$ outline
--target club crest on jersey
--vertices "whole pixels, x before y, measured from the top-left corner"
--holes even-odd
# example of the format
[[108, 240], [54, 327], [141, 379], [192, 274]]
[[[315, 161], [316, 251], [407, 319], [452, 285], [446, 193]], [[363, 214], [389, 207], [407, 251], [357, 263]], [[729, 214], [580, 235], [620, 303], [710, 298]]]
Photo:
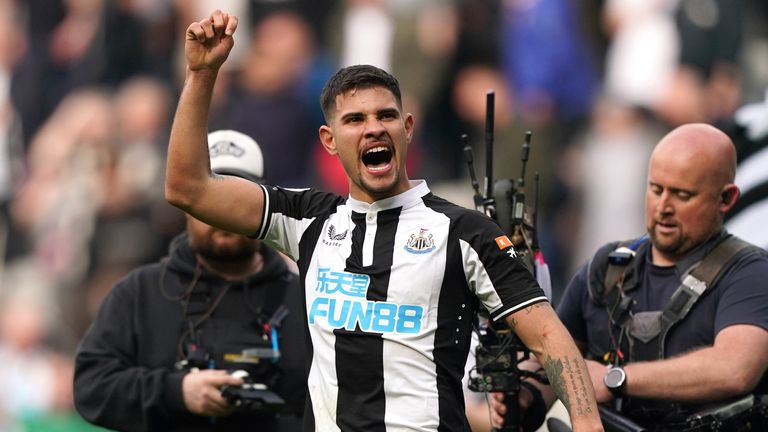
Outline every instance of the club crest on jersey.
[[411, 234], [404, 249], [410, 253], [419, 254], [429, 253], [435, 249], [435, 242], [432, 234], [428, 234], [428, 229], [421, 228], [418, 234]]
[[330, 224], [327, 231], [327, 238], [323, 238], [323, 244], [330, 246], [340, 246], [342, 241], [347, 237], [348, 231], [347, 229], [340, 233], [337, 233], [336, 228], [333, 224]]

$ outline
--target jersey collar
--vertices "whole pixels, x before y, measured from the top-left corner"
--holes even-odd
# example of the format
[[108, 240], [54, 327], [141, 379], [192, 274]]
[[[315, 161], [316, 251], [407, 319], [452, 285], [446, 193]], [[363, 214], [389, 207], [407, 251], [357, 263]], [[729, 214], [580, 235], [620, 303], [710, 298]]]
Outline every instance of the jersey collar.
[[409, 180], [410, 188], [404, 192], [394, 196], [374, 202], [370, 204], [355, 199], [350, 196], [347, 201], [350, 208], [355, 212], [364, 213], [381, 211], [400, 207], [404, 209], [409, 208], [422, 202], [422, 197], [426, 195], [430, 192], [425, 180]]

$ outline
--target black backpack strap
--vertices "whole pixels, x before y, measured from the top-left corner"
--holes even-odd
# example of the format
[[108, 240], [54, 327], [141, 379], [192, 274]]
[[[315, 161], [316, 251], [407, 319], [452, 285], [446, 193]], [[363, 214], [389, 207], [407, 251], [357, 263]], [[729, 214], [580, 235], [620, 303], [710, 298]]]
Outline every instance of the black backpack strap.
[[684, 276], [681, 284], [673, 294], [662, 315], [662, 319], [671, 325], [685, 317], [696, 302], [706, 291], [717, 284], [723, 272], [740, 253], [748, 248], [758, 248], [735, 236], [729, 236], [718, 244], [688, 275]]
[[639, 238], [609, 243], [599, 249], [588, 264], [588, 285], [590, 298], [597, 304], [603, 304], [608, 293], [614, 290], [619, 282], [625, 290], [634, 288], [637, 282], [633, 270], [634, 256], [641, 251], [648, 237], [644, 236]]
[[664, 358], [665, 339], [670, 329], [678, 322], [684, 319], [701, 296], [706, 292], [716, 286], [725, 270], [740, 256], [744, 254], [762, 250], [755, 246], [734, 236], [728, 236], [714, 247], [695, 267], [691, 272], [684, 276], [682, 281], [661, 313], [659, 321], [658, 337], [654, 338], [647, 343], [633, 343], [632, 360], [648, 360]]
[[632, 302], [632, 298], [624, 294], [636, 286], [638, 281], [637, 263], [634, 257], [647, 242], [647, 235], [640, 238], [611, 243], [601, 248], [595, 255], [590, 263], [590, 267], [588, 271], [590, 296], [595, 303], [605, 305], [613, 323], [620, 325], [624, 324], [630, 317], [629, 312]]
[[622, 244], [622, 242], [612, 242], [601, 247], [587, 264], [587, 272], [588, 294], [593, 303], [600, 305], [605, 305], [605, 282], [608, 265], [608, 254]]

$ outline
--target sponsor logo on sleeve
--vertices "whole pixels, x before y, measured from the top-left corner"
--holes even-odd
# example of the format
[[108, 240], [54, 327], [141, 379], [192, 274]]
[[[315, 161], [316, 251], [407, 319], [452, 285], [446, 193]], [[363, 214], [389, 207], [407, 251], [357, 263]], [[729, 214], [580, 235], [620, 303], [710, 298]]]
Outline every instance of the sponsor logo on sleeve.
[[506, 235], [502, 235], [502, 236], [497, 237], [496, 236], [495, 241], [500, 250], [513, 246], [512, 242], [511, 241]]
[[517, 254], [510, 239], [506, 235], [502, 235], [494, 239], [496, 243], [500, 250], [508, 249], [504, 252], [512, 258], [516, 258]]

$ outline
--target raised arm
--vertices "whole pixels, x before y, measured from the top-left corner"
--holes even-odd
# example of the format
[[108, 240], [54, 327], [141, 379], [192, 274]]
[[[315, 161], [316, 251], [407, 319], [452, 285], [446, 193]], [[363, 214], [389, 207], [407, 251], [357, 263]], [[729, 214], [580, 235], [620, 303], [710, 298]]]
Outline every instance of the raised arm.
[[207, 223], [232, 232], [249, 235], [256, 233], [260, 227], [264, 202], [263, 190], [256, 184], [237, 177], [219, 176], [211, 174], [207, 142], [207, 123], [213, 89], [218, 73], [234, 44], [233, 36], [237, 26], [237, 17], [216, 10], [207, 18], [191, 24], [186, 31], [185, 52], [187, 64], [186, 77], [171, 130], [168, 152], [165, 195], [168, 202], [197, 218]]
[[507, 316], [507, 322], [526, 346], [536, 357], [544, 369], [554, 392], [568, 410], [574, 431], [598, 431], [602, 429], [589, 371], [580, 352], [566, 329], [557, 317], [549, 303], [541, 302]]

